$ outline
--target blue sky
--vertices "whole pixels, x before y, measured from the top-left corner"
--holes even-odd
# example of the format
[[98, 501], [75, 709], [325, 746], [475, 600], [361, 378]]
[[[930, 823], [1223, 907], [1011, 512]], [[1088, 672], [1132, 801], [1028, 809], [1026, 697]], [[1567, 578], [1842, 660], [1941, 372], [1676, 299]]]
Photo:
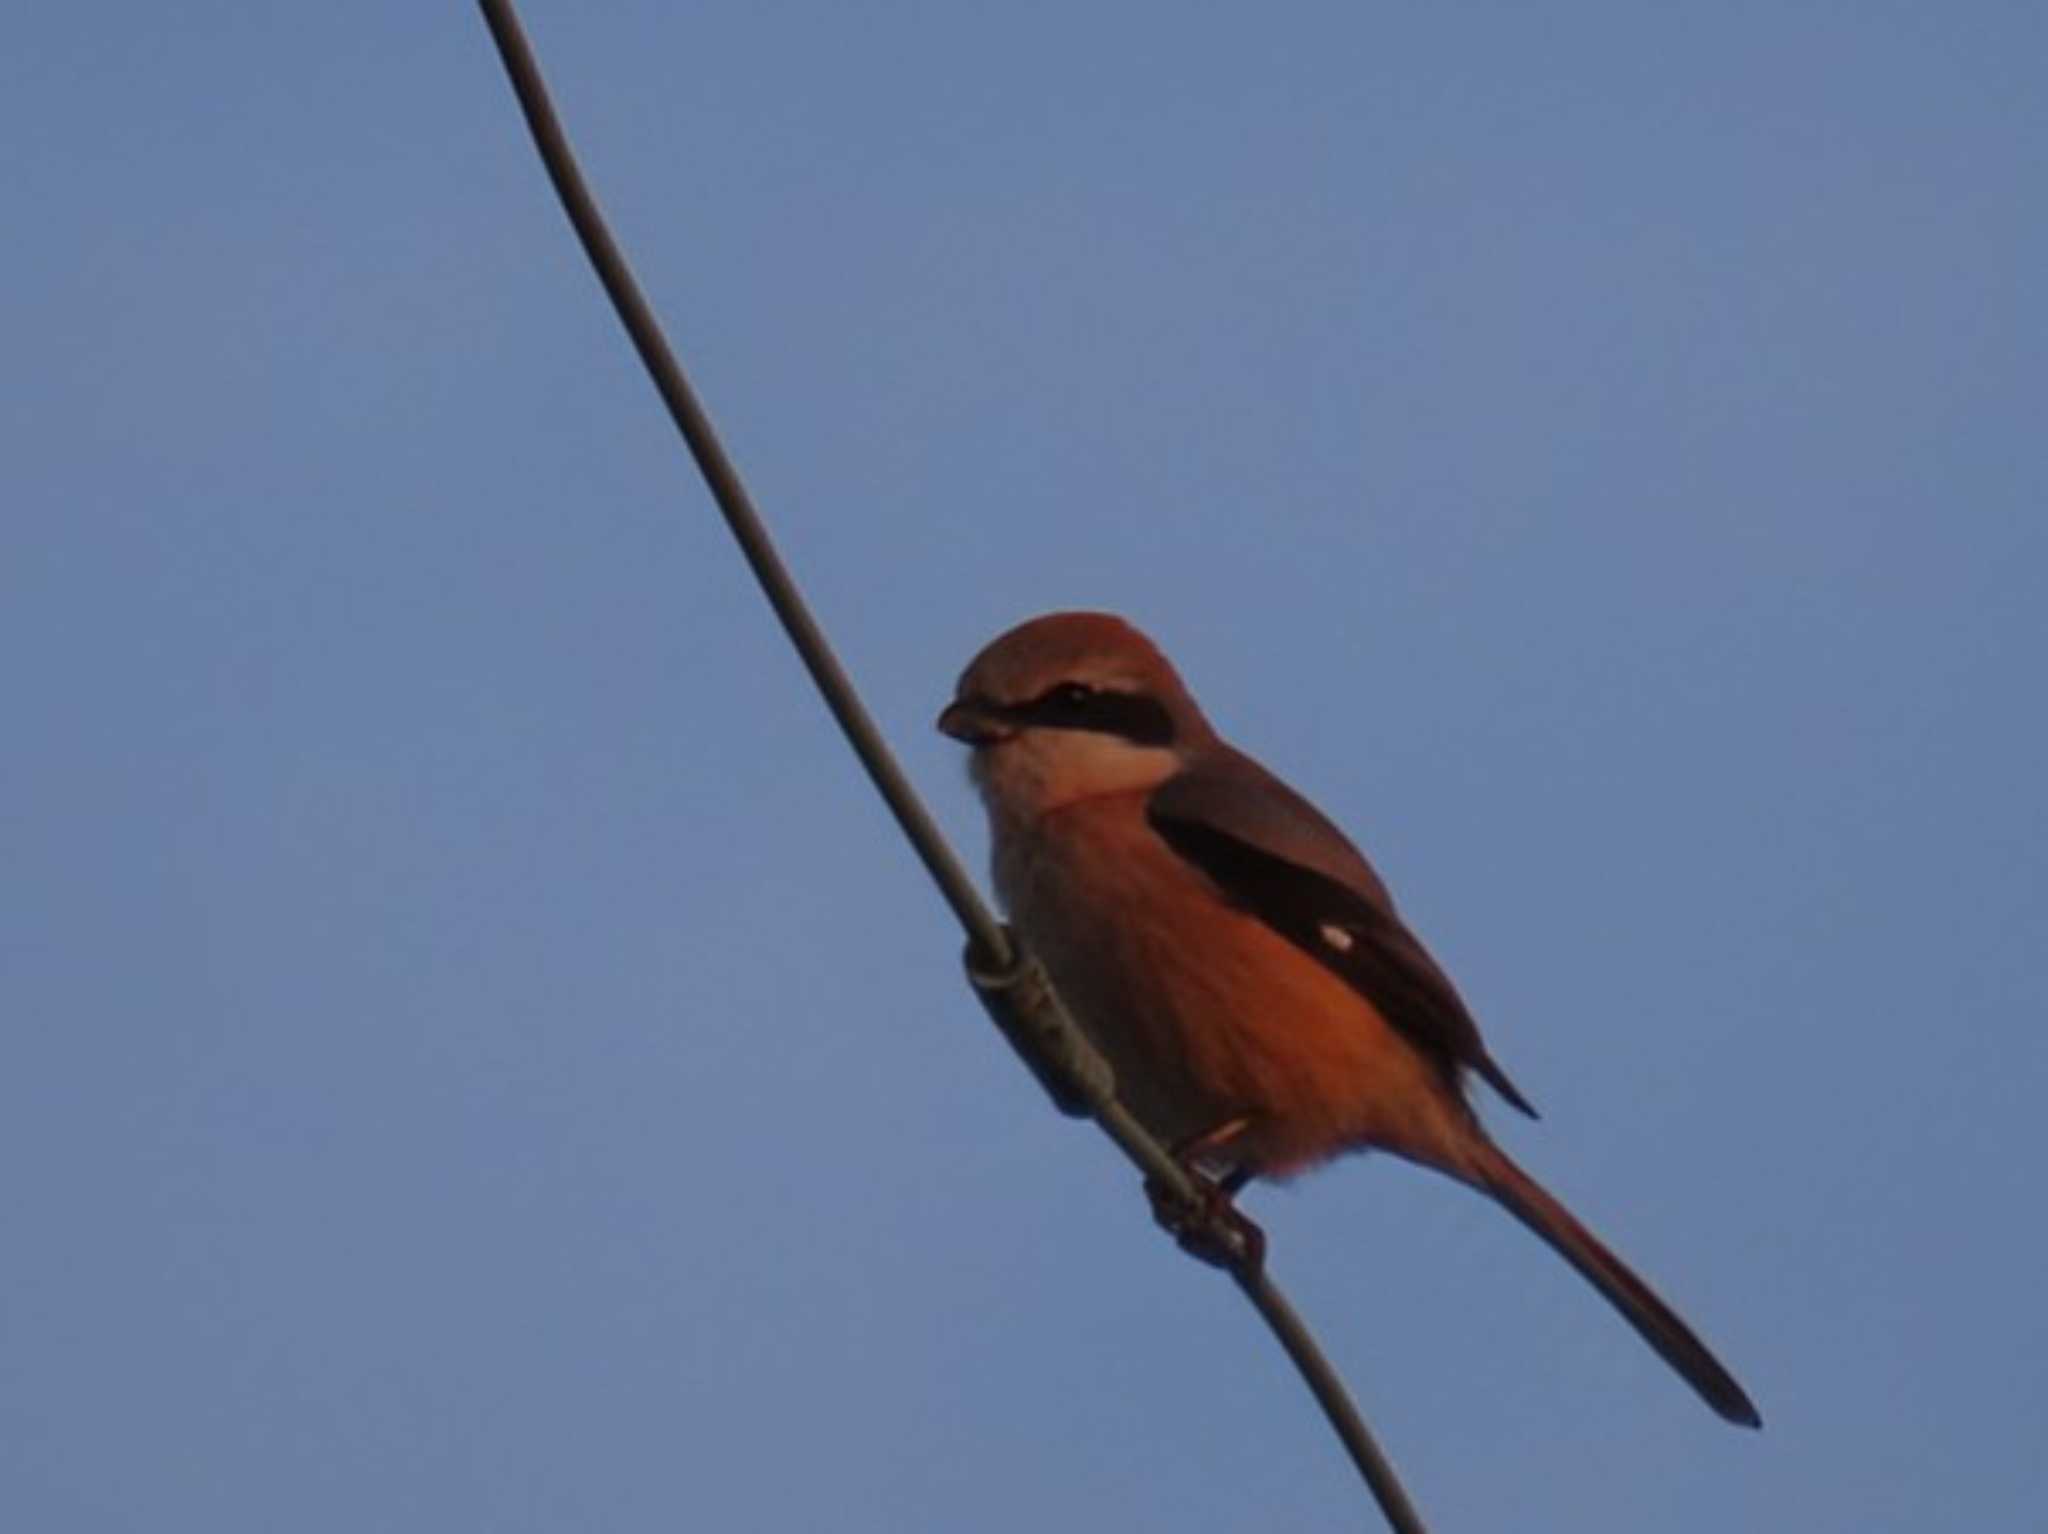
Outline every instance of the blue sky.
[[[1719, 1425], [1560, 1263], [1481, 1199], [1380, 1159], [1247, 1196], [1295, 1293], [1437, 1527], [1615, 1530], [2018, 1528], [2048, 1500], [2043, 982], [2048, 335], [2048, 23], [2036, 5], [992, 7], [532, 4], [527, 17], [590, 173], [801, 577], [936, 810], [978, 865], [985, 843], [954, 749], [929, 727], [960, 663], [998, 628], [1053, 606], [1122, 609], [1164, 642], [1225, 730], [1324, 804], [1370, 851], [1546, 1119], [1497, 1131], [1699, 1325], [1760, 1402], [1762, 1436]], [[568, 237], [471, 11], [382, 4], [284, 10], [42, 7], [0, 58], [10, 235], [0, 245], [0, 680], [12, 721], [0, 782], [0, 1508], [31, 1530], [1324, 1528], [1371, 1519], [1312, 1406], [1227, 1284], [1174, 1255], [1109, 1147], [1048, 1110], [957, 983], [957, 936], [802, 682]]]

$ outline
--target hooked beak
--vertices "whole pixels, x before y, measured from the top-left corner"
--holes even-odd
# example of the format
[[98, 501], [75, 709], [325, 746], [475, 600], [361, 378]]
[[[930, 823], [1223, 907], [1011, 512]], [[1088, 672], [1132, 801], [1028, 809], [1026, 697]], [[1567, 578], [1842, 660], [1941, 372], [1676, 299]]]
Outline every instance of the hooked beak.
[[1015, 733], [1013, 727], [979, 699], [958, 699], [946, 707], [937, 718], [936, 726], [939, 731], [954, 739], [975, 747], [990, 745], [1008, 739]]

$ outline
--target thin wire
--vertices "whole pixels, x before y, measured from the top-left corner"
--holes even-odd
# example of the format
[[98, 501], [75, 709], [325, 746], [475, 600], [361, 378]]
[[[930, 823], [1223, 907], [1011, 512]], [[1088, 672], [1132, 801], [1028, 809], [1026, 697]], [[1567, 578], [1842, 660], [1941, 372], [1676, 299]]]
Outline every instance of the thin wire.
[[482, 0], [482, 8], [546, 170], [586, 253], [764, 593], [863, 766], [965, 930], [983, 954], [1005, 957], [1012, 950], [1004, 929], [933, 822], [860, 699], [775, 548], [750, 495], [669, 346], [664, 333], [584, 181], [513, 6]]
[[[1115, 1098], [1113, 1078], [1061, 1006], [1042, 970], [1016, 948], [911, 786], [810, 612], [584, 182], [511, 0], [478, 1], [544, 165], [574, 230], [765, 595], [852, 749], [968, 936], [968, 970], [978, 994], [1059, 1101], [1076, 1100], [1153, 1183], [1189, 1211], [1205, 1212], [1204, 1191]], [[1301, 1373], [1396, 1534], [1426, 1534], [1424, 1525], [1339, 1378], [1240, 1232], [1222, 1228], [1227, 1268]]]
[[1423, 1520], [1407, 1494], [1392, 1465], [1360, 1417], [1342, 1381], [1327, 1362], [1298, 1313], [1260, 1265], [1234, 1269], [1232, 1275], [1302, 1375], [1373, 1494], [1394, 1534], [1426, 1534]]

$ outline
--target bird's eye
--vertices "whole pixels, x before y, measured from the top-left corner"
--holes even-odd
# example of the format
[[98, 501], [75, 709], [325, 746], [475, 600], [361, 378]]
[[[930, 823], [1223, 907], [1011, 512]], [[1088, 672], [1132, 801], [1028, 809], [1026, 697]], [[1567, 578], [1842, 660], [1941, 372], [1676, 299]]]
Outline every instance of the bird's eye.
[[1008, 711], [1023, 725], [1066, 731], [1082, 731], [1119, 738], [1141, 746], [1163, 746], [1172, 743], [1175, 728], [1169, 711], [1157, 698], [1113, 686], [1100, 688], [1077, 681], [1067, 681], [1048, 688], [1029, 701]]

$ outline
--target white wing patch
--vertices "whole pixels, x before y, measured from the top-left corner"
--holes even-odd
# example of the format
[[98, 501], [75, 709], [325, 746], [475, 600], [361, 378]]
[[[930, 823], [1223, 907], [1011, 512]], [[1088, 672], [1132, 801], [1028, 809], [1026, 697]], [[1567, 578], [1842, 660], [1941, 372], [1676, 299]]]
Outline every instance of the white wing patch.
[[1355, 945], [1354, 935], [1349, 931], [1335, 924], [1325, 923], [1319, 928], [1319, 934], [1329, 946], [1341, 953], [1348, 953]]

